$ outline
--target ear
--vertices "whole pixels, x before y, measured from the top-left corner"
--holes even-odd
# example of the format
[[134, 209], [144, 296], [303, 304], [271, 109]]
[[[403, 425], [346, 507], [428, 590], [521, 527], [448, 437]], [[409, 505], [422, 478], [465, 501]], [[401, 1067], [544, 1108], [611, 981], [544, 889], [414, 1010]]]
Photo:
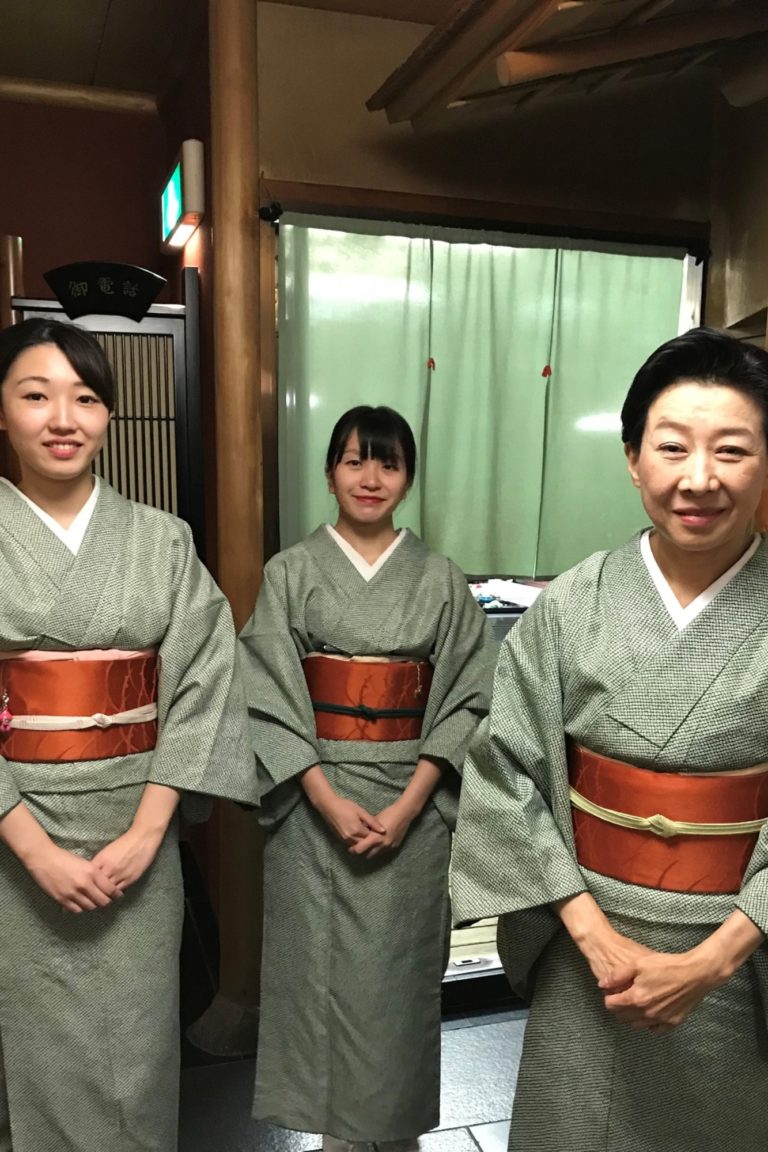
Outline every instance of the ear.
[[331, 471], [326, 471], [326, 479], [329, 493], [335, 495], [335, 487], [333, 479], [333, 475]]
[[640, 488], [640, 479], [637, 471], [640, 453], [628, 443], [624, 445], [624, 450], [628, 465], [628, 470], [633, 483], [636, 488]]

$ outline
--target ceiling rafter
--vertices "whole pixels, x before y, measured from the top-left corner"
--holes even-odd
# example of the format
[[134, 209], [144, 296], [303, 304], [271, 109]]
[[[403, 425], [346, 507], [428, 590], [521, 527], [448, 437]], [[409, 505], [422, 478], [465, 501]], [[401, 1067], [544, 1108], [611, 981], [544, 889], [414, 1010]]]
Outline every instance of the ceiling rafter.
[[497, 75], [502, 86], [514, 86], [609, 66], [622, 65], [634, 60], [641, 60], [689, 49], [703, 48], [714, 43], [737, 40], [758, 33], [768, 31], [768, 4], [763, 0], [751, 0], [729, 7], [729, 11], [713, 10], [685, 16], [670, 17], [633, 27], [625, 26], [615, 31], [582, 37], [573, 41], [565, 41], [546, 49], [507, 51], [497, 60]]
[[0, 76], [0, 99], [21, 103], [42, 104], [95, 111], [122, 112], [157, 116], [157, 100], [147, 93], [49, 81], [41, 81], [18, 77]]
[[446, 18], [426, 38], [415, 51], [385, 82], [366, 103], [370, 111], [385, 109], [391, 123], [415, 119], [434, 109], [444, 107], [458, 96], [475, 75], [503, 51], [523, 43], [557, 12], [561, 0], [492, 0], [459, 0]]
[[675, 0], [650, 0], [640, 8], [636, 10], [618, 26], [641, 24], [646, 22], [652, 19], [672, 4]]

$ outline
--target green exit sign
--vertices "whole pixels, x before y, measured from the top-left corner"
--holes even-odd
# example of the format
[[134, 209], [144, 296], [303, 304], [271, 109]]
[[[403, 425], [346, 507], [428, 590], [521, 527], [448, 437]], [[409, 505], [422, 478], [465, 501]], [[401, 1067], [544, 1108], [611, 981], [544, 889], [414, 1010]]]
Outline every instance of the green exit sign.
[[179, 161], [173, 170], [169, 179], [162, 192], [161, 201], [162, 227], [162, 237], [163, 243], [167, 241], [180, 221], [183, 213], [182, 180], [181, 161]]

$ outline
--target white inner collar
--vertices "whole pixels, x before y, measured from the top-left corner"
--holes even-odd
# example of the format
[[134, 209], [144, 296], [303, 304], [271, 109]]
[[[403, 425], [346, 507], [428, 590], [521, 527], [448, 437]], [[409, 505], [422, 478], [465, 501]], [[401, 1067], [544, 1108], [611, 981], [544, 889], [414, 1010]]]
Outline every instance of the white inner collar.
[[761, 536], [756, 533], [751, 544], [744, 554], [729, 569], [685, 607], [681, 605], [661, 570], [653, 554], [650, 539], [650, 529], [642, 534], [640, 545], [642, 557], [663, 602], [678, 630], [682, 630], [698, 616], [724, 587], [737, 575], [753, 556], [761, 541]]
[[12, 490], [20, 499], [24, 501], [43, 522], [66, 546], [74, 555], [78, 554], [95, 508], [98, 497], [100, 481], [98, 476], [93, 475], [93, 491], [68, 528], [64, 528], [51, 516], [31, 500], [6, 478], [0, 476], [0, 481]]
[[326, 524], [326, 528], [331, 537], [341, 549], [367, 583], [371, 580], [386, 562], [405, 537], [407, 529], [399, 530], [394, 540], [380, 556], [371, 564], [343, 537], [330, 524]]

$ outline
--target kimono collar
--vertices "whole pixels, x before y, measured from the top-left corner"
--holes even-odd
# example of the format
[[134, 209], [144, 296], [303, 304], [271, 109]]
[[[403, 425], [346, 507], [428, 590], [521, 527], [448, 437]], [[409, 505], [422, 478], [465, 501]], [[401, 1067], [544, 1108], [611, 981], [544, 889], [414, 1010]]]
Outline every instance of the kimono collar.
[[327, 523], [326, 528], [330, 536], [344, 553], [366, 582], [373, 578], [389, 558], [404, 538], [407, 529], [399, 530], [394, 540], [379, 556], [374, 562], [370, 563], [331, 525]]
[[682, 630], [698, 616], [716, 596], [738, 573], [751, 559], [761, 542], [761, 536], [756, 532], [749, 548], [733, 565], [685, 607], [680, 604], [656, 560], [650, 542], [650, 528], [641, 536], [641, 552], [646, 566], [664, 604], [678, 629]]
[[68, 527], [64, 527], [5, 477], [0, 477], [0, 481], [15, 493], [39, 518], [69, 550], [73, 555], [77, 555], [93, 514], [99, 494], [100, 481], [98, 476], [93, 475], [93, 488], [90, 496]]

